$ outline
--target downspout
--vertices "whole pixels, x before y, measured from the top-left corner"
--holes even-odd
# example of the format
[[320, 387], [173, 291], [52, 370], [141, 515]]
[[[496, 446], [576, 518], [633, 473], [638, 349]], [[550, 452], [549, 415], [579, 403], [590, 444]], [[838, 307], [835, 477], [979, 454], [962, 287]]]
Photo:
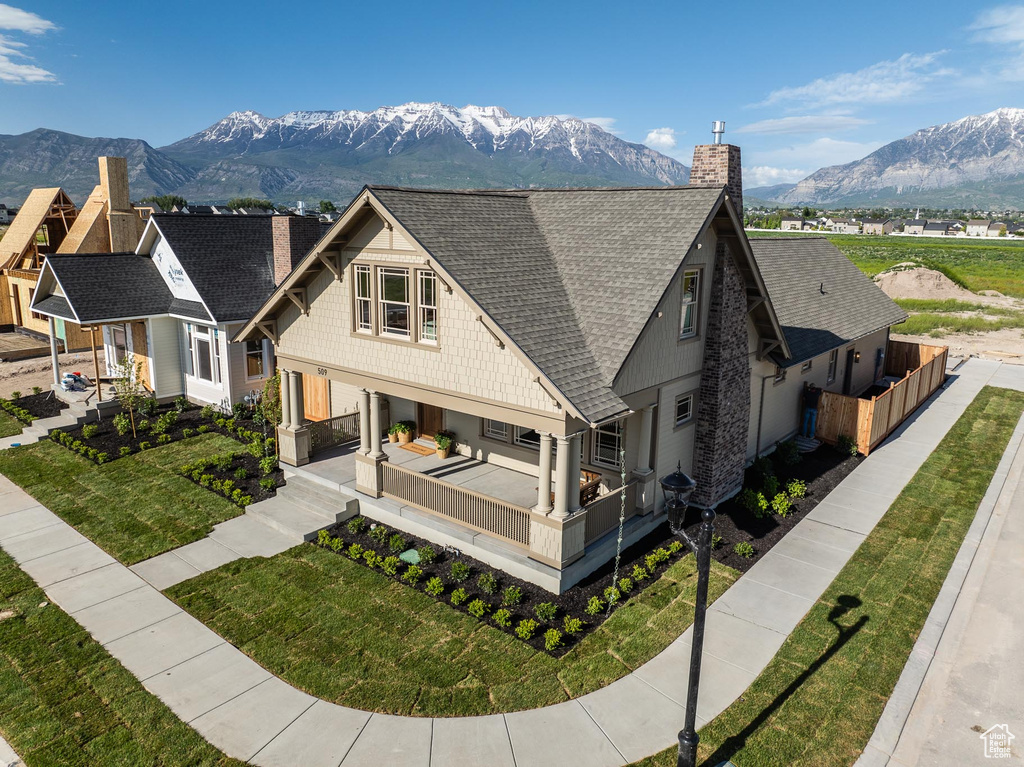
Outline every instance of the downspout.
[[755, 447], [755, 460], [760, 456], [760, 450], [763, 412], [765, 392], [765, 385], [768, 378], [774, 378], [774, 374], [769, 374], [761, 377], [761, 384], [759, 406]]

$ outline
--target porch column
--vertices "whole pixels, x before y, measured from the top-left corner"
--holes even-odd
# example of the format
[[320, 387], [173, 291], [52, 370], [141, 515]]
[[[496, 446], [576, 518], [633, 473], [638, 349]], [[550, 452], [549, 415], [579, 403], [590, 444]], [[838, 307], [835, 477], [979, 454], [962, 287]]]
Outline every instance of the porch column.
[[657, 487], [655, 472], [651, 464], [651, 442], [653, 419], [653, 406], [647, 406], [640, 410], [641, 421], [640, 425], [637, 468], [632, 471], [632, 476], [637, 482], [636, 506], [643, 515], [655, 510]]
[[289, 371], [291, 393], [290, 400], [290, 425], [292, 429], [297, 429], [303, 424], [303, 415], [301, 403], [301, 374], [295, 371]]
[[538, 483], [538, 501], [535, 510], [542, 514], [548, 514], [552, 511], [551, 494], [552, 452], [552, 434], [545, 432], [538, 432], [540, 439], [539, 472]]
[[564, 436], [556, 436], [556, 461], [555, 500], [554, 509], [551, 516], [555, 518], [563, 519], [568, 516], [569, 500], [569, 489], [567, 485], [569, 478], [569, 453], [572, 441], [570, 437]]
[[[55, 387], [59, 387], [60, 383], [60, 378], [56, 329], [55, 319], [51, 316], [48, 320], [53, 377]], [[96, 385], [99, 386], [98, 380]]]
[[652, 433], [653, 413], [653, 406], [648, 406], [641, 409], [640, 413], [641, 417], [637, 463], [637, 472], [644, 472], [651, 471], [650, 458], [650, 450]]
[[580, 508], [581, 453], [583, 436], [582, 432], [574, 435], [570, 439], [569, 448], [568, 485], [568, 510], [570, 514], [576, 513]]
[[379, 392], [370, 390], [369, 395], [370, 425], [370, 441], [369, 445], [370, 449], [369, 456], [376, 459], [380, 458], [385, 455], [382, 448], [381, 431], [381, 417], [380, 396]]
[[280, 384], [281, 388], [280, 395], [282, 421], [280, 425], [282, 429], [291, 429], [291, 400], [290, 371], [282, 370], [280, 376]]
[[370, 394], [368, 390], [364, 389], [359, 389], [360, 402], [359, 407], [360, 443], [360, 447], [358, 452], [364, 455], [368, 455], [371, 450], [371, 413]]

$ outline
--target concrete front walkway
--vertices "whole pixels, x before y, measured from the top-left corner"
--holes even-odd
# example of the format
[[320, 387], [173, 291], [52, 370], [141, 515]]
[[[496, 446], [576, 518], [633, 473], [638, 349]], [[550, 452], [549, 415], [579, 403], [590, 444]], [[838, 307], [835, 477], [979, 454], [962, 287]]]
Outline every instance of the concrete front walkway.
[[[691, 630], [642, 668], [603, 689], [560, 705], [503, 715], [435, 720], [366, 713], [325, 702], [296, 690], [268, 672], [182, 610], [137, 575], [115, 561], [6, 479], [0, 476], [0, 543], [45, 590], [49, 598], [76, 618], [93, 636], [185, 721], [225, 753], [261, 765], [516, 765], [621, 765], [672, 746], [683, 719]], [[998, 363], [972, 360], [897, 433], [898, 438], [876, 451], [709, 609], [698, 717], [703, 724], [729, 706], [757, 676], [977, 393], [999, 372], [1003, 383], [1024, 389], [1024, 367], [1008, 371]]]

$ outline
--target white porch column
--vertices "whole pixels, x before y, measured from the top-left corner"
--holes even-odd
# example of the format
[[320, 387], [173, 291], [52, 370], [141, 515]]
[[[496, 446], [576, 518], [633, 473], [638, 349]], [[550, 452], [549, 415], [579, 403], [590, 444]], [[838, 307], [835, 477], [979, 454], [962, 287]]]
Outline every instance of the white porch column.
[[385, 455], [382, 448], [381, 433], [381, 419], [380, 396], [379, 392], [370, 390], [369, 395], [370, 423], [370, 449], [369, 456], [372, 458], [379, 458]]
[[639, 441], [637, 461], [637, 466], [636, 470], [641, 473], [645, 473], [651, 470], [650, 459], [650, 452], [652, 432], [653, 414], [653, 406], [648, 406], [641, 409], [641, 420], [639, 436]]
[[640, 410], [641, 419], [639, 437], [637, 468], [632, 471], [631, 475], [637, 482], [636, 504], [641, 513], [646, 514], [654, 510], [656, 503], [657, 486], [655, 473], [651, 463], [651, 441], [653, 421], [653, 405], [645, 407]]
[[570, 514], [577, 512], [581, 508], [580, 503], [581, 454], [583, 434], [578, 433], [571, 437], [568, 468], [570, 488], [568, 502], [568, 510]]
[[289, 371], [290, 385], [290, 413], [291, 429], [297, 429], [303, 424], [303, 416], [301, 398], [301, 374], [295, 371]]
[[552, 434], [545, 432], [538, 432], [540, 439], [539, 472], [538, 483], [538, 501], [535, 510], [540, 513], [547, 514], [552, 511], [551, 494], [552, 452]]
[[[60, 377], [58, 355], [58, 351], [55, 320], [51, 315], [48, 319], [53, 378], [55, 386], [59, 387], [60, 381]], [[95, 383], [99, 388], [99, 380]]]
[[279, 426], [283, 429], [290, 429], [292, 425], [291, 422], [291, 388], [290, 384], [291, 374], [288, 370], [282, 370], [280, 375], [281, 391], [280, 390], [282, 422]]
[[[569, 493], [570, 489], [567, 485], [569, 478], [569, 467], [570, 461], [569, 452], [571, 448], [572, 440], [565, 436], [556, 436], [556, 466], [555, 489], [555, 500], [554, 509], [551, 516], [562, 519], [568, 516], [569, 502]], [[578, 479], [576, 483], [578, 496]]]
[[371, 450], [371, 405], [370, 392], [365, 389], [359, 389], [360, 400], [359, 411], [360, 437], [360, 447], [358, 452], [364, 455], [368, 455]]

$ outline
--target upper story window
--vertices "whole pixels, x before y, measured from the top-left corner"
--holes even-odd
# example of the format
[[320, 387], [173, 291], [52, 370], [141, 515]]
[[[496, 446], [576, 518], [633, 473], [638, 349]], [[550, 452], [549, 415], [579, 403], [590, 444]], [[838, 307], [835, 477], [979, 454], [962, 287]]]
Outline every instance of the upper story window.
[[829, 384], [833, 383], [836, 379], [838, 359], [838, 350], [834, 349], [830, 353], [828, 365], [827, 382]]
[[379, 291], [379, 318], [381, 334], [410, 338], [411, 334], [410, 318], [411, 304], [409, 285], [409, 269], [401, 268], [382, 267], [378, 269]]
[[356, 265], [354, 269], [355, 279], [355, 301], [356, 329], [361, 332], [372, 333], [372, 285], [371, 268], [366, 265]]
[[438, 345], [438, 277], [433, 271], [408, 267], [361, 264], [354, 264], [352, 268], [353, 299], [353, 330], [359, 333], [372, 334], [430, 345]]
[[254, 379], [266, 377], [269, 366], [267, 359], [267, 344], [265, 340], [250, 340], [245, 342], [246, 371], [247, 379]]
[[700, 274], [699, 270], [688, 270], [683, 273], [682, 288], [682, 300], [679, 338], [686, 338], [696, 336], [699, 318], [699, 290]]
[[622, 445], [622, 435], [621, 422], [615, 422], [603, 425], [593, 430], [592, 451], [592, 462], [597, 465], [615, 468], [620, 467], [620, 452]]
[[694, 394], [679, 396], [675, 403], [675, 425], [679, 426], [692, 420], [694, 409]]
[[437, 277], [433, 272], [419, 271], [418, 276], [419, 289], [418, 300], [419, 324], [419, 340], [426, 343], [437, 343]]

